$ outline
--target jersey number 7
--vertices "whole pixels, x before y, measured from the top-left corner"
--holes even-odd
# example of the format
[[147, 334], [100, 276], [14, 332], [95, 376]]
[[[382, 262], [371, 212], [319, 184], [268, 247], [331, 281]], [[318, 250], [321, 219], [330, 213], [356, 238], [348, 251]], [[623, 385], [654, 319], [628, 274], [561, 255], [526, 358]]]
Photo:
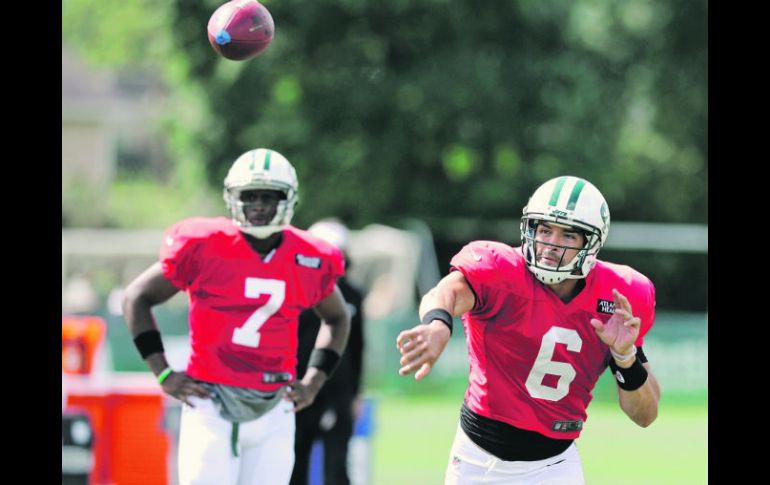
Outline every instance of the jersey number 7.
[[259, 346], [260, 336], [259, 329], [272, 315], [278, 311], [285, 299], [286, 282], [281, 280], [254, 278], [246, 278], [245, 285], [245, 296], [248, 298], [258, 298], [265, 294], [270, 295], [266, 304], [254, 311], [244, 324], [240, 327], [234, 329], [232, 340], [234, 343], [245, 346], [255, 348]]

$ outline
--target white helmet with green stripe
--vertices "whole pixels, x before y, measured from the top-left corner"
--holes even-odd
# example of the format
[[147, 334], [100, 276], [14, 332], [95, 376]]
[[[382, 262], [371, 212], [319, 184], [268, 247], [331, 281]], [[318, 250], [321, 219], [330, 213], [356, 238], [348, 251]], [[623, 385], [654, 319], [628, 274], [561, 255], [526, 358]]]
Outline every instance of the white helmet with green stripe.
[[[262, 239], [283, 229], [286, 225], [290, 224], [298, 198], [298, 182], [295, 169], [284, 156], [273, 150], [261, 148], [248, 151], [237, 158], [231, 167], [224, 181], [224, 199], [229, 210], [233, 221], [242, 231]], [[244, 211], [245, 204], [241, 200], [241, 194], [246, 190], [275, 190], [283, 193], [284, 197], [278, 204], [275, 216], [267, 225], [259, 226], [254, 225], [249, 222]]]
[[[610, 222], [609, 210], [605, 199], [596, 187], [582, 178], [571, 176], [562, 176], [550, 180], [541, 185], [530, 198], [528, 204], [524, 207], [521, 222], [522, 251], [529, 269], [542, 282], [548, 284], [556, 284], [568, 279], [585, 278], [596, 263], [596, 256], [607, 239]], [[568, 226], [576, 229], [585, 235], [586, 243], [569, 263], [550, 266], [538, 263], [536, 256], [536, 244], [543, 244], [536, 241], [535, 237], [537, 225], [542, 221]], [[556, 246], [560, 248], [569, 248], [565, 246]]]

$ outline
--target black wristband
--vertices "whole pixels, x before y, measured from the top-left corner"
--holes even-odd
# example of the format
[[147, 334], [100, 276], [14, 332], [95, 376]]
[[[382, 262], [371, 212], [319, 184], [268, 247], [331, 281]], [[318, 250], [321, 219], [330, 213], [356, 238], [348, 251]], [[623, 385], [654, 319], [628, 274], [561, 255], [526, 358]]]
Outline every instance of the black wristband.
[[150, 355], [157, 352], [164, 352], [164, 349], [160, 334], [158, 330], [150, 330], [141, 333], [135, 337], [133, 340], [142, 358], [145, 359]]
[[627, 391], [633, 391], [639, 389], [646, 382], [648, 375], [646, 368], [642, 364], [640, 359], [636, 358], [633, 364], [628, 368], [619, 368], [613, 359], [610, 360], [609, 364], [617, 383], [620, 388]]
[[327, 380], [332, 375], [338, 364], [341, 357], [337, 352], [332, 349], [326, 348], [314, 348], [309, 358], [308, 367], [315, 367], [325, 372], [327, 376]]
[[451, 314], [447, 311], [443, 309], [439, 308], [435, 308], [430, 310], [422, 317], [421, 322], [423, 324], [428, 324], [435, 320], [439, 320], [443, 322], [449, 329], [451, 337], [453, 330], [453, 319]]

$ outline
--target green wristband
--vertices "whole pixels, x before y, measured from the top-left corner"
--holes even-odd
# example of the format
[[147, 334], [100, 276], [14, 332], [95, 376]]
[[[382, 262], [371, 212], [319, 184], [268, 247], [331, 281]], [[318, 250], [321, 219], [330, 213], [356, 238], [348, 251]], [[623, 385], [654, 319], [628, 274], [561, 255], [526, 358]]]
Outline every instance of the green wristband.
[[165, 369], [158, 375], [157, 380], [159, 384], [162, 384], [164, 381], [173, 371], [170, 367], [168, 367]]

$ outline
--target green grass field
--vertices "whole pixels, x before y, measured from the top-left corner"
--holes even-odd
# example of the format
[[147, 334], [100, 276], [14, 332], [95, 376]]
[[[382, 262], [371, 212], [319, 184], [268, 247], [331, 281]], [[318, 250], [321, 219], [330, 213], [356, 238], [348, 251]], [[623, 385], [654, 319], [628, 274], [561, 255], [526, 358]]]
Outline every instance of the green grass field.
[[[708, 480], [707, 456], [708, 452], [708, 412], [705, 398], [682, 400], [668, 399], [664, 396], [657, 420], [647, 429], [639, 428], [626, 417], [615, 402], [595, 401], [590, 405], [586, 425], [577, 445], [582, 458], [587, 485], [674, 485], [706, 484]], [[459, 417], [460, 397], [425, 397], [373, 396], [376, 402], [374, 435], [372, 445], [372, 485], [433, 485], [443, 483], [443, 474]]]

